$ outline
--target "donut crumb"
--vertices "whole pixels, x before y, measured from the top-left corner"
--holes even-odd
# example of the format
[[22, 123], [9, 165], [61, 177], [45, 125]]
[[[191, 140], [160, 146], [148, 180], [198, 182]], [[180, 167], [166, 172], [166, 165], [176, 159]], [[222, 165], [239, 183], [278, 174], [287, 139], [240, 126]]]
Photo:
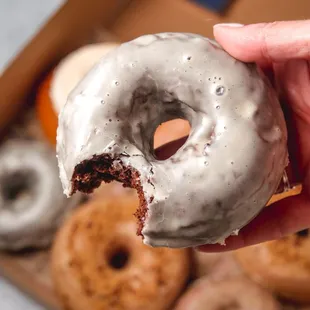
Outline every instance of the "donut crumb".
[[[104, 154], [100, 155], [95, 155], [89, 160], [85, 160], [76, 166], [71, 180], [72, 186], [72, 190], [71, 195], [78, 191], [88, 194], [92, 193], [94, 190], [100, 186], [102, 182], [109, 183], [113, 181], [117, 181], [123, 183], [123, 186], [136, 189], [140, 203], [134, 215], [137, 220], [137, 235], [143, 237], [142, 231], [147, 214], [147, 202], [144, 196], [142, 186], [140, 180], [140, 173], [135, 169], [128, 166], [124, 166], [120, 158], [118, 157], [113, 157], [108, 154]], [[118, 165], [114, 165], [116, 161]]]

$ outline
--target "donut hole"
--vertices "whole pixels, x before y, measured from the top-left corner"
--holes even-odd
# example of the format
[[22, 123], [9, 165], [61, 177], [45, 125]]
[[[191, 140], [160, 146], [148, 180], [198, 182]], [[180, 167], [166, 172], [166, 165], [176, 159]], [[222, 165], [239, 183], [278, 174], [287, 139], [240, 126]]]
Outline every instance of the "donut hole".
[[129, 253], [128, 249], [124, 247], [119, 247], [115, 248], [109, 253], [108, 258], [108, 265], [113, 269], [118, 269], [116, 270], [124, 269], [128, 264], [130, 256]]
[[[166, 160], [177, 152], [185, 143], [191, 130], [190, 122], [184, 119], [177, 118], [177, 119], [170, 120], [159, 125], [156, 129], [154, 134], [153, 143], [153, 149], [155, 149], [154, 154], [155, 158], [159, 160]], [[164, 145], [169, 144], [169, 146], [167, 149]]]
[[20, 171], [20, 172], [13, 173], [5, 176], [5, 179], [1, 181], [1, 190], [3, 198], [8, 202], [12, 202], [22, 198], [23, 196], [28, 195], [31, 193], [31, 184], [33, 184], [33, 181], [29, 172], [24, 171]]

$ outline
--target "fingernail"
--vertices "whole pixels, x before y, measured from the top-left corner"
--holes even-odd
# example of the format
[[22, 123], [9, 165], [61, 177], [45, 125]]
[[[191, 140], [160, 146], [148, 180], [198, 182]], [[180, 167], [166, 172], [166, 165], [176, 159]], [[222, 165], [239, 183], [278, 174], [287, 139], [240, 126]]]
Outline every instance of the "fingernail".
[[216, 24], [215, 23], [214, 28], [224, 27], [233, 28], [239, 28], [244, 26], [244, 24], [236, 23], [222, 23], [218, 24]]

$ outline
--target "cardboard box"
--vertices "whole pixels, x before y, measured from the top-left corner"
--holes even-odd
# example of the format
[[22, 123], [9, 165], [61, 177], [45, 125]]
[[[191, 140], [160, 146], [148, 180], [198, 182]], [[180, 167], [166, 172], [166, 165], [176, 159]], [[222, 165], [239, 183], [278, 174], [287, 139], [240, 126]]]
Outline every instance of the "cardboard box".
[[[213, 37], [212, 30], [214, 24], [221, 22], [235, 22], [248, 23], [281, 20], [300, 19], [310, 17], [310, 0], [304, 0], [235, 0], [225, 15], [218, 15], [188, 0], [68, 0], [64, 5], [44, 26], [41, 30], [12, 62], [0, 79], [0, 134], [4, 132], [19, 113], [42, 76], [65, 55], [83, 44], [101, 40], [127, 41], [143, 34], [170, 31], [199, 33], [208, 37]], [[27, 270], [23, 269], [22, 262], [18, 262], [19, 266], [13, 265], [10, 256], [2, 259], [8, 277], [47, 306], [54, 309], [58, 307], [57, 300], [48, 292], [44, 291]]]
[[68, 0], [65, 4], [46, 24], [38, 34], [13, 61], [0, 79], [0, 133], [4, 130], [14, 118], [24, 103], [27, 96], [42, 74], [63, 56], [84, 43], [89, 42], [96, 31], [101, 29], [103, 33], [102, 37], [108, 40], [111, 36], [121, 41], [129, 40], [146, 33], [169, 31], [181, 31], [199, 33], [206, 36], [212, 37], [212, 26], [219, 22], [235, 22], [248, 23], [266, 21], [296, 19], [306, 18], [310, 16], [310, 1], [306, 0], [285, 1], [279, 0], [235, 0], [225, 15], [221, 16], [202, 7], [189, 0]]

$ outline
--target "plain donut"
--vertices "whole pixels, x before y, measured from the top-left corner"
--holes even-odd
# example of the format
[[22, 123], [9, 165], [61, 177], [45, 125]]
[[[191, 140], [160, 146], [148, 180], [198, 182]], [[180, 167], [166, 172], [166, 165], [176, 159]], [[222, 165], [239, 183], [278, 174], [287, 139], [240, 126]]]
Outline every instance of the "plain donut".
[[241, 276], [239, 277], [235, 277], [220, 281], [209, 281], [208, 278], [203, 278], [196, 280], [184, 295], [178, 301], [175, 310], [218, 310], [222, 309], [233, 310], [280, 310], [281, 308], [279, 304], [273, 296], [268, 291], [246, 278]]
[[52, 240], [55, 232], [65, 217], [72, 208], [74, 208], [82, 195], [69, 199], [63, 194], [58, 172], [55, 152], [44, 143], [28, 140], [15, 139], [5, 142], [0, 149], [0, 249], [5, 250], [20, 250], [26, 248], [40, 248], [48, 246]]
[[184, 289], [189, 276], [190, 268], [190, 251], [182, 249], [152, 248], [144, 245], [135, 233], [136, 227], [133, 213], [139, 203], [137, 193], [114, 192], [112, 183], [106, 187], [107, 195], [102, 199], [98, 197], [80, 208], [66, 221], [59, 231], [55, 240], [52, 252], [52, 273], [56, 290], [65, 309], [80, 310], [111, 310], [139, 310], [158, 310], [171, 309], [171, 305]]
[[[266, 204], [276, 189], [288, 162], [286, 126], [281, 108], [275, 93], [261, 72], [255, 65], [242, 63], [233, 58], [214, 42], [199, 35], [179, 33], [163, 33], [152, 35], [146, 35], [121, 45], [108, 54], [88, 73], [71, 94], [60, 115], [57, 139], [57, 148], [61, 180], [66, 195], [72, 195], [75, 191], [90, 192], [103, 181], [117, 180], [137, 189], [140, 195], [140, 207], [136, 214], [139, 220], [138, 233], [142, 235], [145, 243], [154, 246], [185, 247], [211, 243], [223, 243], [225, 239], [252, 220]], [[173, 118], [184, 118], [191, 123], [191, 132], [186, 142], [175, 154], [165, 161], [156, 160], [152, 147], [153, 135], [158, 125]]]
[[255, 281], [271, 290], [278, 295], [287, 299], [297, 302], [306, 304], [310, 303], [310, 237], [309, 230], [307, 229], [279, 240], [267, 242], [238, 250], [235, 254], [241, 266], [248, 275]]

